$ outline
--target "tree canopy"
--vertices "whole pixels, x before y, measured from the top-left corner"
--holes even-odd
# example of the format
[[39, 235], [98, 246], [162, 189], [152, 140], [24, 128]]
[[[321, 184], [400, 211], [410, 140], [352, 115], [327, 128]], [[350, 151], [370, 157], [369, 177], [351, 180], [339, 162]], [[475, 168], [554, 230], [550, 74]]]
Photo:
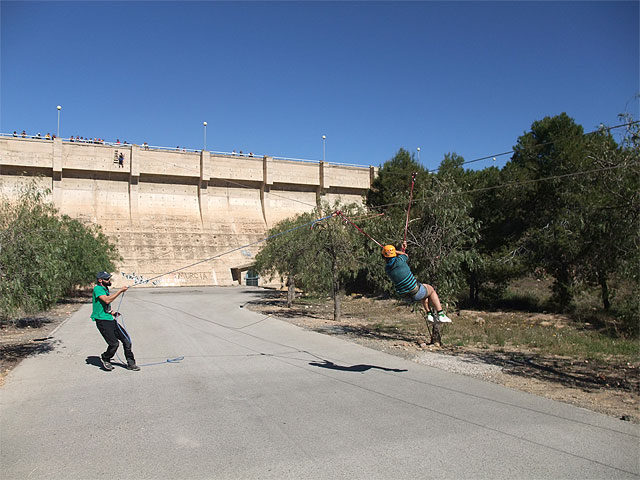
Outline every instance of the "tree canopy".
[[[629, 116], [624, 117], [627, 129], [619, 145], [606, 127], [586, 135], [582, 126], [565, 113], [533, 122], [530, 129], [517, 139], [511, 158], [502, 169], [492, 166], [479, 170], [468, 170], [462, 157], [454, 153], [446, 153], [437, 170], [429, 172], [406, 150], [401, 148], [393, 157], [382, 165], [365, 199], [366, 211], [350, 206], [349, 215], [359, 215], [359, 225], [381, 243], [402, 247], [412, 175], [416, 174], [407, 237], [412, 270], [419, 281], [432, 284], [449, 308], [464, 298], [473, 303], [501, 296], [510, 281], [524, 276], [550, 277], [553, 281], [549, 307], [558, 311], [571, 311], [580, 293], [598, 287], [603, 310], [615, 310], [614, 314], [625, 321], [627, 331], [637, 333], [640, 260], [640, 191], [639, 124]], [[379, 246], [354, 229], [333, 219], [296, 240], [282, 239], [289, 245], [305, 245], [305, 249], [292, 247], [277, 259], [266, 261], [260, 268], [295, 278], [295, 284], [308, 291], [335, 293], [349, 284], [356, 289], [392, 294], [392, 286], [384, 272]], [[274, 242], [261, 253], [261, 261], [282, 247]], [[286, 228], [308, 218], [301, 216], [278, 225], [273, 231]], [[312, 213], [310, 218], [337, 207], [325, 205]]]
[[88, 285], [94, 280], [96, 272], [103, 270], [113, 271], [119, 258], [116, 247], [112, 244], [96, 225], [83, 223], [67, 216], [61, 216], [56, 208], [46, 200], [47, 191], [40, 190], [31, 184], [24, 187], [16, 202], [2, 199], [0, 210], [0, 320], [5, 321], [17, 315], [33, 313], [50, 307], [74, 287]]

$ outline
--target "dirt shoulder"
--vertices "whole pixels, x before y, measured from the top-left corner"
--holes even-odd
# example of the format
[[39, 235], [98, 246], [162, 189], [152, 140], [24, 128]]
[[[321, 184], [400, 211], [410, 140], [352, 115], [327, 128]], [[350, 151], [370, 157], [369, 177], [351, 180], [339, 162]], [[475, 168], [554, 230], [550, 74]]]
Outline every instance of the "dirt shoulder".
[[[517, 348], [490, 346], [475, 347], [447, 345], [446, 330], [443, 334], [443, 346], [428, 345], [426, 325], [415, 322], [415, 314], [395, 301], [363, 298], [347, 298], [342, 304], [342, 321], [333, 322], [333, 307], [330, 301], [319, 304], [297, 304], [288, 310], [283, 292], [275, 291], [263, 300], [252, 302], [245, 307], [281, 319], [315, 332], [342, 337], [350, 341], [433, 367], [486, 380], [512, 388], [584, 408], [634, 423], [640, 423], [640, 362], [629, 363], [614, 359], [596, 362], [574, 358], [546, 355]], [[502, 315], [495, 312], [463, 311], [450, 315], [454, 322]], [[403, 322], [414, 323], [415, 327], [394, 327], [394, 322], [398, 324]]]

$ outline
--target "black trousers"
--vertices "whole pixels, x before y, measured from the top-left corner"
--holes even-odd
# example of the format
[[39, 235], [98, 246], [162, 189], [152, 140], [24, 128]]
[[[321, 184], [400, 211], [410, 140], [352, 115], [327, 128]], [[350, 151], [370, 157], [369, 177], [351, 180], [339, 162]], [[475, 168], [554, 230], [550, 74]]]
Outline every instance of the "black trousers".
[[95, 320], [96, 325], [102, 336], [108, 345], [107, 349], [101, 356], [103, 360], [110, 361], [115, 354], [119, 346], [119, 341], [122, 342], [125, 355], [128, 365], [135, 365], [135, 359], [131, 348], [132, 346], [130, 339], [124, 334], [125, 330], [118, 324], [116, 320]]

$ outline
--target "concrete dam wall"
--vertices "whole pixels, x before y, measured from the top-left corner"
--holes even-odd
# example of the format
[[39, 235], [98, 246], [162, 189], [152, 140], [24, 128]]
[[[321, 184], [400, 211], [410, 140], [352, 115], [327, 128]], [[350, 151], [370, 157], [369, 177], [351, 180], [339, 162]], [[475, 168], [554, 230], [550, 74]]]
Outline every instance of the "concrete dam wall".
[[[361, 203], [376, 173], [374, 167], [357, 167], [278, 159], [266, 156], [259, 158], [244, 156], [151, 149], [134, 145], [102, 145], [68, 142], [61, 139], [47, 140], [0, 137], [0, 193], [11, 199], [16, 198], [21, 184], [31, 180], [51, 190], [51, 201], [64, 214], [101, 225], [105, 234], [117, 244], [123, 259], [114, 278], [114, 285], [129, 284], [146, 280], [265, 238], [267, 230], [280, 220], [311, 209], [321, 200]], [[156, 279], [151, 284], [164, 286], [245, 284], [243, 273], [249, 269], [262, 244], [256, 244]]]

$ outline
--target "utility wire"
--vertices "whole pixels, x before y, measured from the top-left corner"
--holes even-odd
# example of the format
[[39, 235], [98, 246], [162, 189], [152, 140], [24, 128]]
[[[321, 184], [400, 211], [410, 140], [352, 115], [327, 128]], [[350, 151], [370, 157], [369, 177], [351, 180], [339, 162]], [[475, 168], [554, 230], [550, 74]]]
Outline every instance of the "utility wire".
[[[443, 193], [442, 196], [453, 196], [492, 190], [503, 188], [512, 187], [557, 179], [568, 178], [622, 168], [627, 168], [632, 165], [619, 164], [613, 166], [594, 169], [540, 178], [520, 181], [509, 182], [493, 186], [461, 191], [459, 192]], [[386, 207], [402, 205], [406, 204], [406, 201], [400, 201], [391, 203], [372, 206], [367, 207], [374, 210]], [[427, 201], [428, 199], [413, 200], [416, 202]]]
[[[174, 167], [180, 169], [184, 170], [190, 173], [199, 175], [200, 171], [190, 167], [186, 167], [178, 164], [166, 161], [160, 160], [154, 160], [155, 162]], [[316, 205], [312, 204], [288, 197], [278, 194], [269, 191], [269, 195], [279, 197], [290, 201], [299, 203], [303, 204], [307, 206], [316, 207]], [[222, 179], [216, 178], [218, 180], [245, 188], [255, 190], [255, 187], [226, 179]]]
[[[614, 129], [620, 128], [633, 125], [640, 123], [640, 119], [639, 121], [635, 121], [621, 124], [609, 127], [604, 127], [582, 134], [583, 137], [604, 131], [610, 131]], [[465, 165], [477, 162], [515, 153], [515, 150], [511, 150], [505, 152], [493, 154], [485, 156], [462, 162], [460, 165]], [[399, 172], [385, 172], [385, 175], [409, 176], [413, 173]], [[426, 173], [437, 173], [442, 167], [438, 167], [433, 169], [422, 172], [418, 172], [418, 175], [422, 175]], [[560, 139], [535, 145], [535, 147], [544, 147], [558, 142]]]
[[[306, 202], [281, 195], [274, 193], [270, 190], [268, 193], [270, 195], [286, 199], [290, 201], [300, 203], [314, 208], [318, 205], [308, 203]], [[234, 181], [223, 179], [218, 179], [230, 184], [237, 185], [241, 187], [250, 189], [255, 190], [255, 187], [254, 187], [247, 185]]]

